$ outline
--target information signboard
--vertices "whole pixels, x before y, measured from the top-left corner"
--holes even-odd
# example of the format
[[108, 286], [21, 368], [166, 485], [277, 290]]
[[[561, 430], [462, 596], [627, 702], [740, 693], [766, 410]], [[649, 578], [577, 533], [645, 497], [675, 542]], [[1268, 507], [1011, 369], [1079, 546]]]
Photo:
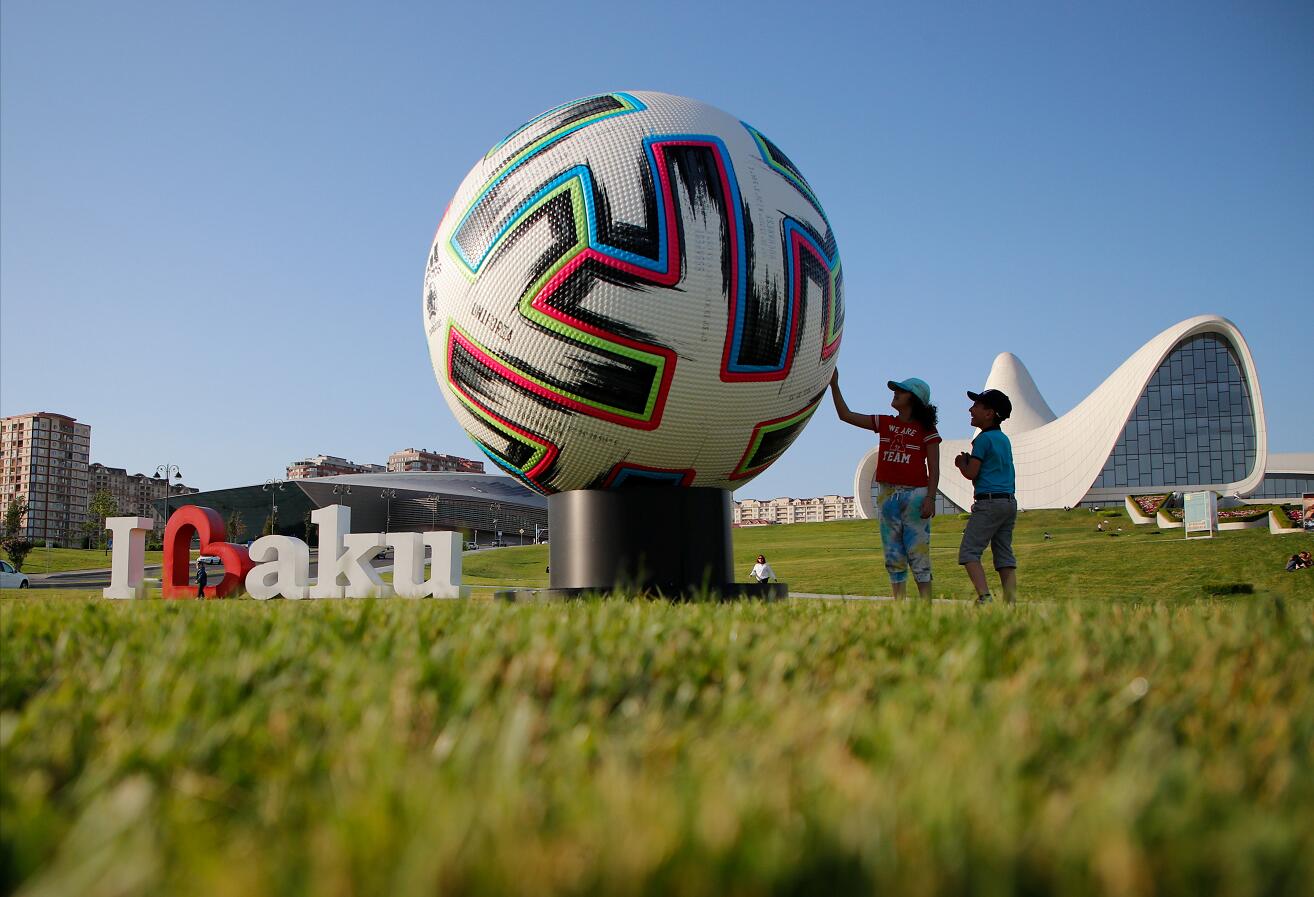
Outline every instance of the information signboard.
[[1212, 537], [1216, 529], [1217, 521], [1217, 494], [1211, 491], [1186, 493], [1184, 497], [1184, 525], [1185, 537], [1189, 539], [1194, 536], [1208, 538]]

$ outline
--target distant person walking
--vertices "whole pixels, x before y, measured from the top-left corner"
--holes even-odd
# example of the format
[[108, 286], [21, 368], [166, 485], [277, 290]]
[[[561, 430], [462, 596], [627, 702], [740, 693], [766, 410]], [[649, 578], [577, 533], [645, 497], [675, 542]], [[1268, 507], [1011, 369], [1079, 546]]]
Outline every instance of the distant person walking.
[[941, 436], [937, 432], [937, 408], [930, 403], [930, 387], [918, 378], [886, 382], [893, 393], [890, 405], [897, 413], [893, 415], [860, 414], [850, 410], [841, 394], [837, 369], [831, 379], [832, 396], [839, 418], [851, 425], [877, 432], [879, 441], [876, 474], [881, 536], [886, 567], [894, 598], [905, 599], [907, 576], [910, 568], [921, 598], [931, 599], [932, 575], [930, 556], [930, 522], [935, 513], [935, 496], [938, 490]]
[[971, 425], [981, 430], [972, 442], [971, 451], [959, 453], [954, 462], [962, 475], [974, 483], [974, 500], [961, 542], [958, 563], [964, 566], [977, 592], [977, 604], [988, 604], [992, 599], [981, 559], [986, 546], [990, 547], [995, 568], [999, 574], [1006, 601], [1011, 604], [1017, 599], [1016, 562], [1011, 543], [1017, 512], [1015, 493], [1015, 471], [1010, 440], [999, 427], [1011, 414], [1011, 402], [1007, 395], [997, 389], [988, 389], [980, 393], [968, 391], [967, 396], [974, 402], [969, 410]]
[[775, 577], [775, 573], [766, 560], [764, 555], [757, 555], [756, 562], [750, 574], [754, 581], [758, 583], [764, 583], [768, 582]]
[[204, 599], [204, 592], [208, 579], [208, 572], [206, 566], [198, 559], [196, 566], [197, 599]]

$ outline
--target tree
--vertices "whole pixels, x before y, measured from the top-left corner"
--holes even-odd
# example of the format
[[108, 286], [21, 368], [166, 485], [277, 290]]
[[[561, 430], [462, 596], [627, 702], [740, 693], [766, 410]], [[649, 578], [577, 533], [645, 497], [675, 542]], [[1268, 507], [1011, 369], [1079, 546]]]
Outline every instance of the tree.
[[22, 536], [22, 519], [28, 510], [28, 503], [24, 498], [14, 497], [10, 501], [5, 511], [3, 523], [3, 530], [0, 534], [0, 545], [5, 551], [14, 567], [21, 571], [25, 559], [34, 546], [32, 542]]
[[89, 538], [89, 547], [100, 547], [104, 542], [106, 536], [105, 527], [106, 518], [116, 515], [118, 511], [116, 502], [111, 493], [104, 489], [100, 489], [92, 497], [88, 506], [88, 518], [84, 525]]
[[247, 529], [243, 518], [239, 511], [233, 510], [229, 515], [225, 521], [226, 525], [228, 541], [235, 543], [241, 543], [244, 539]]

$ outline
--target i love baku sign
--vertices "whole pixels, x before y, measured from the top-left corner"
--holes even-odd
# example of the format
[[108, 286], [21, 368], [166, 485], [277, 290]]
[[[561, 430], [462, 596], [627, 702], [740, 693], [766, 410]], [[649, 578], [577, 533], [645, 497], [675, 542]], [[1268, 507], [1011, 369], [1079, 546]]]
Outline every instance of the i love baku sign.
[[[468, 596], [469, 588], [461, 586], [461, 534], [456, 532], [350, 533], [350, 507], [334, 504], [311, 512], [311, 521], [318, 526], [318, 576], [310, 580], [310, 547], [304, 540], [278, 535], [262, 536], [248, 547], [227, 542], [225, 522], [214, 509], [185, 505], [170, 516], [164, 533], [161, 590], [163, 599], [194, 598], [195, 587], [189, 586], [190, 548], [194, 538], [200, 542], [200, 554], [218, 556], [223, 562], [224, 576], [204, 589], [205, 598], [222, 598], [246, 592], [256, 599], [356, 598], [389, 596], [455, 598]], [[105, 520], [113, 539], [111, 583], [102, 593], [113, 600], [144, 597], [145, 539], [153, 524], [149, 517], [116, 517]], [[384, 583], [371, 561], [389, 545], [394, 550], [393, 583]], [[428, 577], [424, 573], [426, 548], [431, 556]]]

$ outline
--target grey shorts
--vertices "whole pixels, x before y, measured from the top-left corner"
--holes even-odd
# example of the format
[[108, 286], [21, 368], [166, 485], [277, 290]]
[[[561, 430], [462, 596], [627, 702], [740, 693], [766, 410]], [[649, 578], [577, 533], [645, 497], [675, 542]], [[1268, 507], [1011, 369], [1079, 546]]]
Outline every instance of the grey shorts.
[[990, 546], [995, 569], [1016, 568], [1017, 564], [1011, 545], [1017, 510], [1016, 498], [996, 498], [975, 500], [971, 508], [971, 515], [966, 525], [961, 544], [958, 559], [960, 565], [975, 561], [979, 562], [986, 547]]

